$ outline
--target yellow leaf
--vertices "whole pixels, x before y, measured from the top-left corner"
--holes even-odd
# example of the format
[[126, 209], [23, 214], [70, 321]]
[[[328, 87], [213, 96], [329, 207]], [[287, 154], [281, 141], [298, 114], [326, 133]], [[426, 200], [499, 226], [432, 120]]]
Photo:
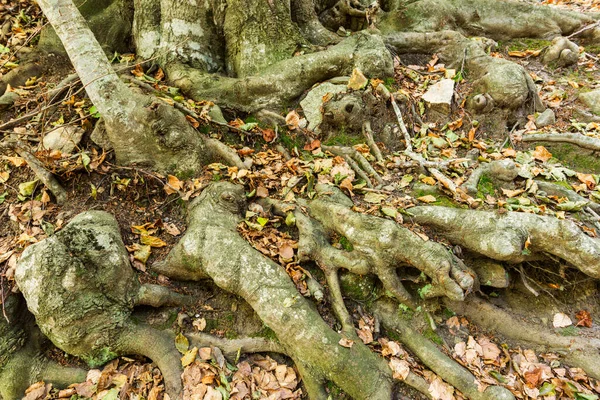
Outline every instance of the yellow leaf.
[[427, 203], [432, 203], [437, 201], [436, 197], [435, 197], [432, 195], [427, 195], [425, 196], [419, 197], [418, 200]]
[[6, 171], [0, 171], [0, 183], [4, 183], [4, 182], [8, 181], [8, 180], [10, 176], [10, 172]]
[[23, 158], [19, 157], [11, 157], [5, 156], [3, 158], [11, 162], [14, 166], [19, 167], [26, 165], [26, 161]]
[[168, 175], [168, 181], [166, 185], [164, 187], [165, 192], [168, 194], [172, 194], [176, 193], [180, 190], [181, 190], [183, 186], [183, 182], [181, 181], [176, 177], [172, 175]]
[[432, 186], [436, 184], [436, 180], [432, 177], [427, 176], [427, 177], [422, 178], [421, 181], [426, 184]]
[[198, 354], [198, 349], [199, 348], [195, 347], [186, 352], [181, 359], [182, 364], [183, 368], [189, 365], [193, 362], [195, 361], [196, 357]]
[[150, 246], [160, 248], [158, 247], [163, 247], [167, 246], [166, 242], [157, 237], [152, 236], [144, 234], [142, 234], [140, 240], [142, 244]]
[[352, 89], [353, 90], [358, 90], [362, 89], [367, 85], [368, 81], [368, 80], [360, 70], [361, 69], [355, 68], [352, 73], [352, 74], [348, 83], [348, 88]]

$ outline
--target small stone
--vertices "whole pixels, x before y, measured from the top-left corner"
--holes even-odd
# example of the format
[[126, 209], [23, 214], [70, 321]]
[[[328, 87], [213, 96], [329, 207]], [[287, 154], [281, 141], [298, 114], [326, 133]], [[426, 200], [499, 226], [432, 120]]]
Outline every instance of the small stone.
[[326, 82], [325, 82], [312, 89], [300, 103], [305, 116], [308, 121], [308, 129], [315, 131], [314, 130], [322, 123], [322, 115], [321, 108], [324, 103], [324, 97], [328, 94], [334, 95], [338, 93], [346, 92], [348, 88], [344, 85], [336, 85]]
[[538, 128], [541, 128], [546, 126], [553, 125], [556, 121], [555, 113], [552, 109], [548, 108], [536, 118], [535, 123]]
[[5, 110], [13, 106], [13, 105], [20, 96], [17, 93], [13, 92], [8, 92], [8, 91], [1, 96], [0, 97], [0, 110]]
[[454, 94], [454, 88], [455, 82], [450, 79], [442, 79], [441, 81], [431, 86], [423, 96], [422, 98], [426, 103], [429, 109], [445, 114], [449, 114], [451, 110], [452, 99]]
[[71, 154], [80, 142], [84, 133], [81, 128], [73, 126], [62, 126], [47, 134], [43, 139], [43, 145], [45, 149], [52, 150], [57, 150], [64, 154]]
[[584, 105], [588, 107], [591, 112], [597, 115], [600, 115], [600, 88], [592, 91], [580, 94], [579, 99]]

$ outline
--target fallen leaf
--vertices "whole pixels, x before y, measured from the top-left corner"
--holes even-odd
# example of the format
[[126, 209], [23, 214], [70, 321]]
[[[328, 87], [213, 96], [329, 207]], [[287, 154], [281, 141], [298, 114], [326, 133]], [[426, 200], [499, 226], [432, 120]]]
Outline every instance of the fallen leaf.
[[504, 195], [510, 198], [516, 197], [517, 196], [525, 192], [526, 191], [522, 189], [512, 190], [502, 188], [502, 191]]
[[185, 367], [189, 365], [193, 362], [194, 362], [199, 351], [197, 347], [194, 347], [190, 350], [186, 351], [182, 358], [181, 359], [182, 366]]
[[176, 177], [172, 175], [168, 175], [168, 179], [167, 183], [164, 187], [165, 192], [170, 195], [176, 193], [183, 188], [183, 182], [181, 181]]
[[342, 346], [347, 348], [351, 348], [354, 344], [354, 341], [351, 340], [346, 338], [342, 338], [338, 343]]
[[577, 173], [577, 177], [580, 181], [586, 185], [588, 189], [593, 190], [596, 186], [596, 181], [593, 175], [591, 174]]
[[570, 326], [572, 325], [572, 321], [569, 316], [563, 313], [556, 313], [553, 318], [553, 326], [556, 328], [561, 328], [565, 327]]
[[298, 127], [300, 122], [300, 117], [298, 113], [294, 110], [292, 110], [292, 111], [288, 113], [285, 119], [287, 127], [291, 130], [295, 130], [299, 128]]
[[576, 326], [581, 326], [589, 328], [593, 327], [592, 326], [592, 320], [591, 316], [589, 312], [585, 310], [582, 310], [576, 313], [576, 317], [578, 320]]
[[163, 226], [167, 233], [168, 233], [173, 236], [177, 236], [181, 234], [181, 232], [174, 223], [167, 223]]
[[348, 83], [348, 88], [354, 90], [358, 90], [362, 89], [367, 86], [368, 80], [362, 72], [358, 68], [354, 68], [354, 69]]
[[534, 159], [536, 159], [543, 162], [548, 161], [551, 157], [552, 159], [552, 154], [543, 146], [537, 146], [534, 151], [533, 154]]
[[393, 373], [393, 379], [405, 380], [408, 375], [409, 375], [410, 371], [410, 367], [407, 361], [403, 360], [394, 357], [390, 359], [388, 364]]
[[364, 196], [364, 200], [369, 203], [374, 204], [379, 204], [388, 197], [387, 195], [373, 192], [369, 192]]
[[180, 333], [176, 336], [175, 341], [175, 345], [177, 349], [182, 355], [186, 353], [188, 351], [189, 345], [189, 340], [181, 333]]
[[435, 197], [432, 195], [425, 195], [427, 196], [422, 196], [416, 199], [422, 202], [428, 203], [432, 203], [437, 201], [436, 197]]
[[165, 242], [161, 239], [160, 238], [148, 235], [142, 234], [140, 240], [141, 243], [149, 246], [158, 248], [167, 246], [167, 243]]
[[193, 321], [192, 324], [198, 331], [204, 331], [207, 325], [206, 319], [204, 318], [198, 318]]
[[266, 143], [267, 142], [268, 143], [273, 141], [276, 137], [276, 134], [274, 130], [272, 129], [261, 129], [262, 136]]

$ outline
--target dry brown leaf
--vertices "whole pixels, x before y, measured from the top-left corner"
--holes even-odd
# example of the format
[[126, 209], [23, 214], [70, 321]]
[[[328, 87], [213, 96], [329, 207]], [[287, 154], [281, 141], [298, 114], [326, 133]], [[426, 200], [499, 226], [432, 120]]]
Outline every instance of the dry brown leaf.
[[432, 203], [437, 201], [436, 197], [435, 197], [432, 195], [425, 195], [427, 196], [422, 196], [416, 199], [422, 202], [428, 203]]
[[577, 177], [580, 181], [586, 185], [588, 189], [593, 190], [596, 186], [596, 182], [593, 175], [591, 174], [577, 173]]
[[167, 183], [164, 187], [165, 192], [170, 195], [176, 193], [183, 188], [183, 182], [181, 181], [176, 177], [172, 175], [168, 175], [168, 179]]
[[348, 88], [354, 90], [358, 90], [362, 89], [367, 85], [368, 81], [368, 80], [362, 72], [358, 68], [354, 68], [354, 69], [348, 83]]
[[285, 119], [287, 127], [291, 130], [295, 130], [299, 128], [298, 127], [300, 122], [300, 117], [298, 113], [294, 110], [292, 110], [292, 111], [288, 113]]
[[351, 340], [346, 338], [343, 338], [337, 343], [344, 347], [349, 348], [350, 348], [354, 345], [354, 341]]
[[533, 154], [534, 159], [536, 159], [543, 162], [548, 161], [551, 157], [552, 159], [552, 154], [543, 146], [537, 146], [534, 151]]
[[580, 311], [576, 313], [576, 317], [578, 320], [576, 326], [581, 326], [589, 328], [593, 327], [592, 326], [592, 318], [590, 314], [587, 310], [580, 310]]

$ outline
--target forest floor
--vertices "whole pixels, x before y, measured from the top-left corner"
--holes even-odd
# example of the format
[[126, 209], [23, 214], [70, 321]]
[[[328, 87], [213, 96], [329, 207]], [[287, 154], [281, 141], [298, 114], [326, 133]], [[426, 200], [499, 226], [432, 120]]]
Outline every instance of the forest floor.
[[[219, 290], [211, 283], [175, 283], [148, 270], [146, 266], [163, 257], [186, 229], [185, 205], [211, 181], [228, 180], [245, 185], [251, 206], [239, 231], [254, 247], [286, 269], [302, 294], [308, 291], [304, 278], [307, 272], [296, 260], [297, 239], [284, 218], [264, 214], [253, 201], [267, 196], [282, 199], [313, 196], [315, 182], [327, 182], [341, 187], [355, 200], [354, 210], [396, 220], [425, 238], [433, 234], [411, 222], [404, 209], [420, 204], [443, 205], [451, 201], [435, 179], [419, 174], [394, 173], [395, 165], [406, 161], [401, 153], [385, 152], [385, 164], [377, 163], [361, 137], [336, 138], [332, 144], [350, 145], [367, 157], [386, 182], [381, 190], [369, 190], [358, 180], [345, 179], [354, 174], [343, 159], [321, 150], [321, 137], [297, 125], [303, 114], [299, 106], [287, 115], [288, 127], [280, 129], [259, 125], [253, 116], [224, 113], [233, 128], [216, 125], [205, 115], [206, 105], [185, 99], [165, 84], [163, 71], [148, 72], [143, 65], [132, 65], [133, 55], [115, 55], [114, 63], [123, 63], [123, 71], [163, 92], [165, 102], [183, 101], [203, 118], [189, 121], [202, 132], [234, 144], [240, 155], [252, 157], [254, 162], [251, 171], [212, 164], [199, 176], [184, 180], [134, 168], [116, 166], [113, 153], [103, 151], [89, 139], [98, 116], [85, 93], [75, 86], [50, 108], [47, 91], [72, 72], [69, 61], [56, 57], [53, 74], [31, 77], [24, 86], [12, 88], [20, 97], [11, 109], [0, 111], [0, 130], [4, 134], [18, 134], [29, 143], [37, 158], [59, 178], [68, 192], [68, 203], [58, 206], [21, 157], [7, 152], [0, 157], [0, 265], [2, 297], [14, 288], [14, 268], [23, 249], [62, 228], [75, 214], [92, 209], [107, 211], [116, 217], [141, 281], [167, 285], [180, 292], [194, 295], [198, 300], [194, 307], [156, 311], [141, 310], [138, 317], [183, 333], [173, 337], [181, 350], [187, 399], [267, 398], [272, 399], [303, 398], [299, 377], [287, 359], [273, 355], [255, 355], [226, 361], [217, 348], [190, 349], [184, 333], [201, 331], [228, 338], [250, 333], [271, 334], [243, 301]], [[457, 159], [476, 148], [480, 161], [510, 159], [527, 166], [530, 174], [560, 180], [583, 196], [600, 202], [599, 170], [574, 171], [571, 165], [560, 164], [549, 149], [539, 146], [530, 150], [519, 139], [533, 132], [578, 132], [600, 139], [600, 123], [579, 123], [572, 111], [578, 93], [598, 87], [600, 80], [600, 47], [582, 48], [577, 66], [552, 69], [540, 63], [539, 54], [550, 42], [538, 40], [515, 40], [500, 43], [494, 55], [520, 63], [532, 74], [544, 103], [556, 113], [556, 123], [538, 130], [532, 115], [529, 124], [509, 135], [480, 130], [462, 107], [470, 82], [458, 78], [455, 108], [447, 123], [426, 128], [415, 151], [424, 152], [432, 143], [441, 156]], [[440, 307], [425, 333], [447, 353], [485, 383], [500, 384], [510, 389], [518, 399], [547, 398], [599, 399], [600, 383], [579, 370], [559, 364], [557, 355], [515, 346]], [[87, 382], [60, 391], [42, 383], [31, 386], [26, 399], [83, 397], [97, 399], [162, 399], [161, 372], [144, 360], [123, 357], [98, 370], [91, 370]], [[532, 270], [518, 273], [513, 288], [525, 302], [541, 291], [559, 312], [539, 318], [566, 336], [599, 337], [598, 324], [592, 324], [600, 309], [572, 309], [564, 299], [596, 282], [570, 270], [552, 274]], [[347, 301], [361, 340], [389, 360], [401, 358], [409, 362], [412, 370], [429, 380], [436, 399], [464, 398], [418, 362], [393, 338], [381, 333], [376, 320], [363, 311], [360, 302]], [[35, 42], [34, 35], [44, 20], [37, 7], [24, 0], [0, 0], [0, 21], [11, 22], [0, 43], [0, 74], [5, 74], [19, 62], [11, 52]], [[568, 218], [578, 205], [557, 198], [549, 204], [542, 204], [524, 178], [516, 186], [485, 192], [477, 201], [486, 209], [504, 208]], [[435, 55], [397, 64], [395, 81], [385, 81], [393, 90], [406, 93], [417, 107], [426, 88], [448, 74]], [[69, 152], [43, 150], [41, 143], [46, 134], [67, 129], [84, 133]], [[545, 1], [553, 6], [600, 12], [597, 0], [565, 2]], [[459, 165], [450, 177], [458, 184], [465, 181], [472, 171]], [[337, 323], [326, 300], [317, 304], [322, 315], [335, 327]], [[55, 348], [49, 355], [67, 365], [79, 362]], [[399, 396], [416, 399], [425, 397], [402, 386]], [[502, 298], [509, 289], [483, 290], [491, 297]], [[575, 317], [573, 324], [556, 323], [563, 315]], [[28, 114], [32, 116], [6, 127], [10, 120]], [[331, 386], [332, 398], [344, 398]], [[594, 228], [585, 228], [590, 237], [598, 234]], [[347, 246], [342, 236], [336, 245]]]

